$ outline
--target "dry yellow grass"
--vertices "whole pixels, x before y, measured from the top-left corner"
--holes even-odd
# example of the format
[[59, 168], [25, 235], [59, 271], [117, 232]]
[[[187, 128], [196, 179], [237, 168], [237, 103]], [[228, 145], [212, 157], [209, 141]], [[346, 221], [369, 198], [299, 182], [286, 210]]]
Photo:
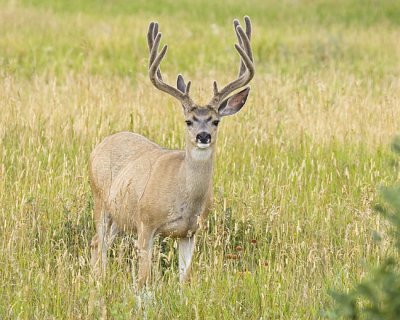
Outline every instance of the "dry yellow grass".
[[[340, 23], [340, 19], [329, 24], [297, 18], [291, 23], [287, 17], [307, 17], [304, 3], [298, 10], [272, 3], [270, 9], [280, 13], [273, 22], [263, 20], [261, 0], [242, 8], [250, 11], [255, 28], [253, 41], [257, 70], [248, 104], [238, 115], [221, 123], [215, 172], [215, 207], [206, 230], [201, 233], [195, 260], [193, 283], [181, 290], [176, 275], [174, 244], [171, 240], [159, 241], [164, 251], [155, 255], [154, 298], [140, 309], [133, 289], [128, 239], [122, 239], [115, 245], [104, 292], [110, 318], [179, 318], [306, 319], [319, 317], [320, 310], [331, 304], [327, 290], [348, 287], [363, 275], [366, 265], [378, 262], [386, 245], [376, 246], [371, 237], [373, 230], [383, 231], [379, 218], [372, 210], [377, 186], [392, 180], [397, 164], [388, 147], [392, 137], [399, 129], [400, 28], [387, 21], [363, 25]], [[92, 202], [87, 177], [88, 154], [102, 138], [117, 131], [128, 130], [140, 133], [167, 148], [182, 148], [184, 124], [179, 104], [153, 88], [146, 76], [147, 50], [144, 37], [148, 21], [154, 18], [151, 8], [143, 13], [132, 11], [131, 15], [57, 9], [35, 2], [38, 7], [6, 3], [0, 12], [0, 106], [0, 318], [23, 319], [87, 318], [89, 241], [94, 230], [91, 222]], [[195, 98], [203, 102], [210, 98], [212, 80], [228, 81], [235, 75], [238, 59], [232, 48], [234, 35], [229, 24], [233, 16], [224, 16], [220, 7], [214, 16], [201, 18], [193, 12], [187, 15], [182, 11], [157, 16], [170, 49], [162, 68], [171, 83], [179, 71], [192, 80]], [[228, 9], [233, 11], [234, 2], [228, 2]]]

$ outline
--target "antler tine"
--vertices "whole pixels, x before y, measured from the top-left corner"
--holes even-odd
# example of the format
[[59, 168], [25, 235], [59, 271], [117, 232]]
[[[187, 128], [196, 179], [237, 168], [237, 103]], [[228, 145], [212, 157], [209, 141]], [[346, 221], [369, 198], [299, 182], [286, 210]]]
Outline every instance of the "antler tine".
[[239, 89], [249, 83], [254, 76], [255, 71], [254, 67], [252, 51], [250, 42], [251, 34], [251, 24], [249, 16], [245, 16], [244, 19], [246, 27], [246, 31], [245, 32], [236, 18], [233, 23], [234, 25], [236, 35], [238, 39], [238, 44], [235, 44], [235, 47], [239, 54], [241, 58], [240, 67], [238, 78], [233, 81], [229, 83], [220, 91], [218, 91], [218, 87], [216, 81], [214, 81], [214, 94], [213, 101], [217, 100], [219, 102], [226, 97], [235, 90]]
[[[250, 18], [247, 16], [244, 17], [246, 28], [246, 36], [242, 35], [238, 32], [238, 27], [240, 27], [240, 22], [236, 19], [234, 19], [234, 27], [236, 35], [238, 39], [239, 45], [244, 49], [245, 49], [251, 60], [253, 61], [253, 59], [250, 45], [251, 33], [251, 25]], [[239, 76], [241, 76], [245, 71], [245, 66], [242, 59], [241, 60], [239, 71]], [[247, 41], [242, 40], [246, 38]], [[245, 46], [244, 44], [245, 41]]]
[[[151, 54], [154, 43], [156, 38], [158, 34], [158, 23], [156, 22], [151, 22], [149, 26], [147, 37], [149, 49], [150, 54]], [[155, 58], [155, 54], [153, 57], [150, 56], [149, 63], [149, 68], [153, 62]], [[162, 78], [161, 72], [158, 68], [157, 73], [157, 75], [161, 80]], [[160, 36], [161, 38], [161, 33]], [[156, 54], [157, 52], [154, 53]]]
[[[242, 39], [237, 31], [237, 27], [241, 25], [237, 19], [234, 19], [234, 27], [235, 33], [236, 35], [240, 46], [243, 47]], [[242, 60], [241, 58], [239, 72], [239, 76], [243, 74], [245, 71], [245, 66]]]
[[157, 53], [159, 45], [161, 38], [161, 33], [156, 34], [158, 35], [153, 40], [153, 45], [150, 51], [149, 62], [149, 68], [153, 64], [156, 58], [158, 53]]
[[247, 35], [247, 32], [245, 33], [241, 26], [236, 27], [236, 31], [241, 40], [241, 44], [240, 47], [245, 50], [246, 54], [247, 54], [251, 61], [253, 61], [252, 51], [251, 47], [250, 40]]
[[149, 60], [149, 76], [151, 81], [156, 88], [169, 94], [178, 99], [182, 103], [186, 100], [190, 99], [188, 94], [190, 88], [190, 84], [189, 82], [185, 93], [183, 93], [177, 89], [163, 82], [161, 73], [160, 68], [160, 64], [165, 55], [167, 51], [167, 45], [164, 46], [158, 54], [159, 45], [161, 38], [161, 33], [158, 32], [158, 23], [151, 22], [149, 26], [148, 34], [147, 34], [149, 50], [150, 51]]
[[158, 33], [159, 26], [157, 22], [154, 24], [153, 33], [153, 38], [155, 38]]
[[233, 22], [234, 24], [234, 29], [238, 39], [239, 45], [242, 45], [242, 40], [240, 36], [239, 35], [236, 30], [239, 25], [240, 27], [240, 22], [236, 19], [235, 18]]
[[189, 80], [186, 86], [185, 93], [187, 95], [189, 95], [190, 90], [191, 86], [191, 81]]
[[244, 19], [246, 27], [246, 34], [249, 40], [251, 40], [251, 33], [252, 31], [250, 18], [247, 16], [245, 16]]
[[217, 96], [218, 94], [218, 86], [216, 80], [215, 82], [214, 80], [213, 85], [214, 96]]
[[147, 38], [149, 50], [149, 52], [151, 52], [154, 42], [153, 32], [155, 23], [153, 22], [152, 21], [149, 25], [148, 33], [147, 34]]

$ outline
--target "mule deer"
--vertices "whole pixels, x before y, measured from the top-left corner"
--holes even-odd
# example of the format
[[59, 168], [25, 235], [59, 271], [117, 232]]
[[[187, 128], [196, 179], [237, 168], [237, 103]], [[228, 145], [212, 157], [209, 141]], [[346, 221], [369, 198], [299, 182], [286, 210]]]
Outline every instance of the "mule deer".
[[241, 59], [238, 77], [219, 91], [216, 81], [213, 85], [214, 95], [209, 104], [202, 106], [193, 102], [189, 95], [191, 81], [186, 84], [182, 76], [178, 75], [176, 88], [164, 83], [160, 69], [160, 64], [167, 51], [167, 44], [159, 51], [160, 35], [157, 23], [150, 23], [147, 36], [149, 49], [149, 77], [154, 86], [176, 98], [182, 104], [186, 125], [186, 150], [168, 150], [161, 147], [140, 135], [128, 132], [121, 132], [105, 138], [91, 153], [89, 166], [91, 186], [94, 198], [94, 218], [97, 231], [91, 242], [92, 257], [91, 262], [94, 270], [105, 272], [108, 249], [118, 232], [136, 233], [138, 237], [137, 244], [139, 264], [138, 277], [138, 287], [145, 285], [150, 275], [153, 239], [157, 234], [179, 238], [179, 272], [181, 281], [188, 279], [195, 242], [195, 233], [202, 221], [207, 217], [212, 201], [212, 182], [213, 164], [218, 124], [222, 117], [234, 114], [243, 108], [251, 88], [247, 87], [239, 92], [228, 97], [232, 92], [247, 85], [254, 76], [254, 66], [250, 42], [251, 28], [250, 18], [245, 17], [245, 32], [237, 20], [233, 20], [238, 43], [234, 45]]

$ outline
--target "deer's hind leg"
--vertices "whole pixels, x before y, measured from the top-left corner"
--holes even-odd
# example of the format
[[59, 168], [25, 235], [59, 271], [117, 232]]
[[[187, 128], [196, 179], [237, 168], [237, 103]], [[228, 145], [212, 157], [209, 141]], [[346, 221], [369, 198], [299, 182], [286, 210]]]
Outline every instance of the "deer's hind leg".
[[105, 274], [107, 263], [107, 251], [109, 247], [110, 247], [118, 232], [117, 226], [112, 220], [104, 205], [99, 197], [95, 197], [94, 210], [94, 218], [96, 226], [96, 233], [92, 239], [91, 244], [91, 265], [96, 276], [101, 276], [99, 275]]
[[94, 218], [96, 226], [96, 233], [92, 239], [91, 244], [91, 259], [92, 273], [90, 283], [90, 294], [88, 308], [88, 314], [92, 317], [97, 304], [100, 308], [102, 318], [107, 318], [107, 312], [104, 297], [98, 297], [99, 292], [97, 287], [104, 278], [106, 272], [107, 260], [107, 250], [111, 245], [117, 234], [118, 230], [115, 223], [113, 223], [103, 204], [99, 198], [95, 198], [94, 209]]

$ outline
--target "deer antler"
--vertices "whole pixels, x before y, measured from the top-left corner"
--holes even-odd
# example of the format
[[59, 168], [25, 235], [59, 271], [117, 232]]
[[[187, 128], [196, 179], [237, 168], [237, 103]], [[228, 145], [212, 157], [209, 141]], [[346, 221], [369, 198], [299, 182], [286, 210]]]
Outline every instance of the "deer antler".
[[254, 66], [252, 51], [250, 42], [251, 36], [251, 22], [249, 17], [245, 15], [244, 19], [246, 27], [246, 33], [243, 29], [237, 19], [234, 20], [234, 24], [235, 32], [237, 36], [239, 44], [235, 44], [235, 47], [239, 54], [241, 58], [239, 73], [238, 78], [233, 81], [229, 83], [220, 91], [218, 91], [217, 81], [214, 81], [214, 96], [212, 100], [212, 104], [217, 104], [227, 97], [231, 93], [236, 90], [244, 86], [249, 83], [254, 76], [255, 71]]
[[190, 87], [191, 83], [190, 80], [187, 84], [185, 92], [181, 92], [181, 91], [163, 82], [161, 73], [160, 68], [160, 64], [166, 53], [167, 49], [167, 45], [166, 44], [158, 54], [158, 52], [161, 34], [158, 30], [158, 23], [152, 21], [149, 26], [147, 37], [149, 49], [149, 76], [151, 81], [156, 88], [167, 93], [176, 98], [182, 103], [191, 101], [189, 94]]

